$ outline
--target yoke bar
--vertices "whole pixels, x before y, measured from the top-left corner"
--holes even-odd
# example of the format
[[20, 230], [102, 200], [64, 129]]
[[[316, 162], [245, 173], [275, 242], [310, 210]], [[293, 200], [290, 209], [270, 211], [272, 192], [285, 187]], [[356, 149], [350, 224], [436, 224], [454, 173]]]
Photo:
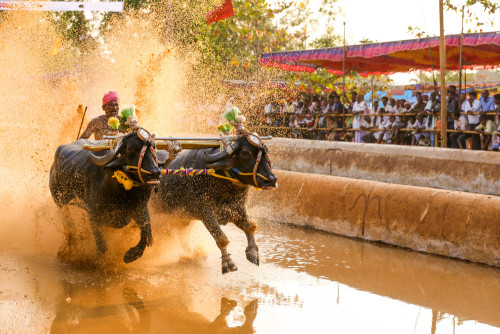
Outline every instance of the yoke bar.
[[[155, 140], [161, 140], [180, 141], [220, 141], [226, 139], [223, 137], [156, 137]], [[270, 136], [263, 136], [265, 137], [260, 137], [261, 140], [270, 140], [274, 137]], [[105, 136], [107, 135], [103, 136], [103, 139], [115, 139], [118, 137], [116, 136]]]

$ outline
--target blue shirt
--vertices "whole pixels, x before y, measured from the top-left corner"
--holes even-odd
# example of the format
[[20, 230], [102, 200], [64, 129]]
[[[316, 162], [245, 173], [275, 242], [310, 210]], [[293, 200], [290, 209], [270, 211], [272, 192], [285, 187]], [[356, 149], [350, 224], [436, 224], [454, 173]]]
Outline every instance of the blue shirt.
[[485, 102], [484, 100], [482, 96], [481, 96], [480, 100], [481, 106], [482, 111], [484, 112], [496, 110], [495, 109], [494, 99], [493, 96], [489, 96], [487, 100]]

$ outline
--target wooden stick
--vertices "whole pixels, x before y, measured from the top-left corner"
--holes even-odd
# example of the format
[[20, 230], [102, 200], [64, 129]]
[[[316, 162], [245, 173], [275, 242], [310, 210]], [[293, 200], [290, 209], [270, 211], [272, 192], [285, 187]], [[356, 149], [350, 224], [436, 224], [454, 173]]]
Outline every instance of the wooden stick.
[[446, 70], [446, 43], [444, 33], [443, 5], [443, 0], [439, 0], [439, 6], [440, 28], [440, 42], [439, 46], [440, 58], [440, 74], [441, 94], [440, 98], [441, 106], [441, 147], [447, 147], [447, 114], [446, 91], [446, 84], [445, 80]]
[[76, 140], [78, 140], [80, 136], [80, 134], [82, 127], [85, 117], [87, 109], [87, 106], [86, 106], [83, 114], [80, 126]]

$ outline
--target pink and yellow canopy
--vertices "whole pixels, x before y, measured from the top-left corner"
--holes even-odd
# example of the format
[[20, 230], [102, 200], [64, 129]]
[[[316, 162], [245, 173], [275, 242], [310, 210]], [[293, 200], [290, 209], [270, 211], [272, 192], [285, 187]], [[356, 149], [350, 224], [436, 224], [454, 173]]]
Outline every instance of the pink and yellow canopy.
[[[426, 70], [434, 68], [439, 69], [439, 37], [433, 37], [409, 40], [346, 46], [346, 62], [345, 67], [347, 72], [355, 71], [361, 74], [389, 74], [397, 72], [406, 72], [419, 69]], [[279, 68], [290, 71], [313, 72], [318, 68], [322, 67], [336, 74], [342, 74], [343, 47], [335, 47], [324, 49], [270, 53], [262, 54], [259, 63], [263, 66]], [[500, 67], [500, 32], [465, 34], [463, 42], [463, 68], [487, 69]], [[460, 35], [446, 36], [446, 44], [447, 70], [459, 70], [459, 59]]]

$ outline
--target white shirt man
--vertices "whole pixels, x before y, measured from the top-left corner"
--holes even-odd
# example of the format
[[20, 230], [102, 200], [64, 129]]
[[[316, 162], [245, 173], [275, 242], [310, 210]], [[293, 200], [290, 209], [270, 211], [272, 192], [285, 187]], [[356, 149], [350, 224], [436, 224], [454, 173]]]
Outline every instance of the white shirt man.
[[[468, 112], [479, 113], [481, 110], [481, 105], [480, 101], [473, 97], [469, 96], [469, 100], [465, 101], [464, 102], [465, 105], [463, 109], [464, 112]], [[467, 115], [469, 124], [479, 124], [479, 119], [480, 115]]]
[[[362, 114], [368, 114], [369, 112], [368, 107], [365, 101], [359, 101], [361, 102], [356, 101], [353, 106], [353, 112], [359, 112]], [[353, 129], [359, 129], [360, 127], [363, 123], [363, 116], [357, 115], [355, 117], [354, 115], [353, 124], [352, 122]], [[355, 134], [355, 142], [362, 143], [362, 136], [366, 134], [366, 132], [364, 131], [356, 131]]]

